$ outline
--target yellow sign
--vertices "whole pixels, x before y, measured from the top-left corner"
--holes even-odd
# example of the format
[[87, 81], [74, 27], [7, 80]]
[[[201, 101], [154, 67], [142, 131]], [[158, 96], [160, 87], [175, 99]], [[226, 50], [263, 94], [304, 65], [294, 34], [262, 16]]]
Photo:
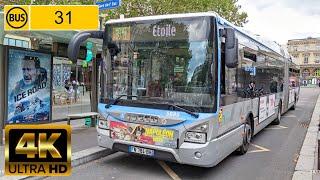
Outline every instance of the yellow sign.
[[155, 128], [146, 128], [146, 132], [145, 133], [147, 136], [163, 138], [168, 138], [169, 140], [173, 140], [174, 136], [174, 132], [170, 130]]
[[97, 30], [99, 26], [99, 10], [97, 5], [88, 5], [84, 6], [78, 5], [31, 5], [29, 6], [5, 6], [4, 11], [6, 15], [5, 22], [5, 30], [9, 31], [10, 30]]
[[5, 25], [4, 27], [6, 31], [10, 30], [29, 30], [29, 20], [30, 22], [29, 15], [29, 6], [6, 6], [4, 7], [5, 19], [4, 17]]
[[71, 128], [67, 125], [53, 125], [7, 125], [5, 128], [5, 175], [19, 175], [26, 176], [24, 175], [39, 176], [69, 176], [71, 173]]

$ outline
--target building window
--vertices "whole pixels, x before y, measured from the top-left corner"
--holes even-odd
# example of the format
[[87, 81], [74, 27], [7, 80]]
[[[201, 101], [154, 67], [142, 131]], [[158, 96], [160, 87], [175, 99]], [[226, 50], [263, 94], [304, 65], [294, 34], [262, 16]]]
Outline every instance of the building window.
[[304, 57], [304, 64], [308, 64], [308, 57]]
[[8, 45], [11, 46], [16, 46], [15, 39], [13, 39], [9, 38], [9, 42]]
[[23, 41], [22, 43], [22, 47], [27, 48], [29, 48], [29, 43], [27, 41]]
[[16, 46], [18, 47], [22, 47], [22, 40], [16, 40]]
[[18, 47], [29, 48], [29, 42], [27, 41], [16, 39], [8, 38], [4, 38], [4, 40], [3, 44], [5, 45], [14, 46]]
[[4, 45], [8, 45], [8, 38], [4, 38], [4, 43], [3, 41]]
[[302, 74], [304, 78], [305, 77], [311, 76], [310, 75], [310, 73], [308, 69], [305, 69]]
[[320, 69], [317, 69], [314, 73], [314, 74], [316, 77], [320, 77]]

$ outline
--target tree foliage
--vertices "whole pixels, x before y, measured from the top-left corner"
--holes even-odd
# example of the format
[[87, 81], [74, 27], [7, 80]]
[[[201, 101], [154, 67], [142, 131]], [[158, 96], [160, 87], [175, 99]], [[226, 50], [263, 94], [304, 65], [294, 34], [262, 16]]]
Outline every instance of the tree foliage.
[[[109, 18], [119, 18], [120, 14], [124, 14], [126, 18], [127, 17], [132, 17], [154, 15], [180, 13], [201, 12], [214, 11], [231, 22], [235, 23], [237, 25], [241, 26], [247, 22], [247, 13], [241, 11], [241, 6], [237, 4], [238, 0], [173, 0], [122, 0], [122, 4], [121, 7], [103, 12], [101, 13], [109, 14]], [[87, 5], [95, 3], [93, 0], [14, 0], [0, 0], [1, 6], [5, 5], [14, 4], [32, 4], [36, 5], [53, 4], [68, 4]]]
[[127, 17], [145, 16], [150, 15], [172, 14], [176, 13], [180, 13], [201, 12], [214, 11], [231, 22], [235, 23], [237, 25], [242, 26], [247, 20], [247, 13], [240, 11], [241, 6], [236, 4], [238, 0], [192, 0], [194, 1], [186, 0], [160, 0], [162, 1], [156, 0], [122, 0], [122, 5], [119, 9], [112, 10], [112, 17], [119, 17], [120, 14], [124, 14], [126, 18]]

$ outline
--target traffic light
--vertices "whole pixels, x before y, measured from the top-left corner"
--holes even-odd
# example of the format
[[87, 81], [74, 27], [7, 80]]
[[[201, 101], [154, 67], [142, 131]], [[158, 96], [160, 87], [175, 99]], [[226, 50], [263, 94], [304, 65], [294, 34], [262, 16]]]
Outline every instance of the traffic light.
[[90, 62], [92, 60], [93, 56], [92, 47], [93, 49], [93, 43], [91, 42], [87, 42], [86, 45], [87, 52], [86, 55], [86, 62]]

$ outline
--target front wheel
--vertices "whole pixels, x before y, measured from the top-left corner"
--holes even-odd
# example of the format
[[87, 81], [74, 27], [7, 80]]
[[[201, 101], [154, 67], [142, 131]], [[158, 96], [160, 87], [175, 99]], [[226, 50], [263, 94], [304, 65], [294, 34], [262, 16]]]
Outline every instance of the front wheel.
[[296, 106], [296, 96], [294, 102], [294, 103], [292, 107], [291, 106], [290, 110], [295, 110]]
[[249, 147], [251, 141], [252, 133], [250, 122], [247, 121], [244, 128], [243, 142], [241, 146], [238, 148], [237, 152], [239, 155], [243, 155], [244, 154], [248, 151]]

